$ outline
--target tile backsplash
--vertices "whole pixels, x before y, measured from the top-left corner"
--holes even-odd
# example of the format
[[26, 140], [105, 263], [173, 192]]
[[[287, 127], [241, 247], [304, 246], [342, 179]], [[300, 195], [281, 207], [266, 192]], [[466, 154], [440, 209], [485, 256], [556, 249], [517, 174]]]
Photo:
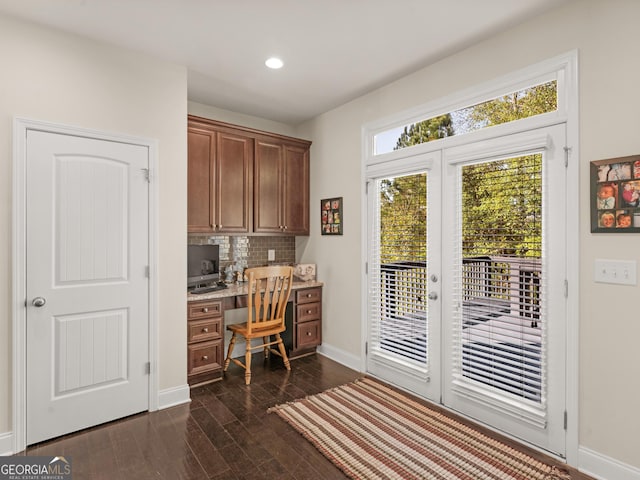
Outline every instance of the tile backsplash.
[[[235, 236], [188, 234], [188, 244], [219, 244], [220, 266], [221, 272], [229, 266], [234, 266], [237, 270], [270, 264], [295, 264], [295, 237], [291, 236]], [[270, 249], [275, 251], [275, 258], [274, 262], [268, 262], [268, 253]]]

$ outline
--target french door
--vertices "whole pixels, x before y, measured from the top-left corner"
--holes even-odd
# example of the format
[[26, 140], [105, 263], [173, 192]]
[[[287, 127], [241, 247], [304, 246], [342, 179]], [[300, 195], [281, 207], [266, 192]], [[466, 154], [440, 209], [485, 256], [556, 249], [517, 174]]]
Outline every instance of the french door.
[[441, 384], [440, 335], [440, 303], [438, 297], [440, 293], [440, 216], [441, 156], [439, 151], [431, 154], [408, 157], [381, 167], [370, 168], [368, 172], [368, 223], [369, 323], [367, 345], [367, 368], [370, 373], [434, 401], [439, 401]]
[[[564, 124], [462, 145], [407, 159], [415, 170], [402, 170], [402, 160], [367, 168], [369, 217], [368, 316], [367, 372], [445, 406], [503, 432], [563, 457], [565, 450], [564, 414], [565, 410], [566, 280], [566, 171], [564, 159], [565, 131]], [[416, 179], [424, 177], [425, 192]]]

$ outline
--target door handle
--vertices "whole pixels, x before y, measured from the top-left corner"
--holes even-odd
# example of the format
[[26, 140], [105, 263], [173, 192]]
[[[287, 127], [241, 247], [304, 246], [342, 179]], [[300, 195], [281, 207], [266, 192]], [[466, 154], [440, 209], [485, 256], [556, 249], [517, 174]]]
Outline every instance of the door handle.
[[45, 305], [46, 303], [46, 299], [42, 297], [37, 297], [33, 299], [32, 304], [33, 306], [37, 307], [41, 307]]
[[431, 300], [437, 300], [438, 298], [438, 294], [435, 292], [431, 292], [428, 294], [428, 298]]

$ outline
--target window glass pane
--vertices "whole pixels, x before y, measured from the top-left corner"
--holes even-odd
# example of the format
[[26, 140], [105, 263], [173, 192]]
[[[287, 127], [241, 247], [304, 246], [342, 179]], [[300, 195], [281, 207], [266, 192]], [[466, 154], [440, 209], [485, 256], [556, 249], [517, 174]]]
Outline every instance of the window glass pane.
[[557, 81], [550, 82], [534, 86], [471, 106], [409, 125], [397, 127], [378, 134], [374, 136], [374, 156], [411, 146], [455, 135], [460, 135], [491, 126], [505, 123], [550, 112], [557, 110]]

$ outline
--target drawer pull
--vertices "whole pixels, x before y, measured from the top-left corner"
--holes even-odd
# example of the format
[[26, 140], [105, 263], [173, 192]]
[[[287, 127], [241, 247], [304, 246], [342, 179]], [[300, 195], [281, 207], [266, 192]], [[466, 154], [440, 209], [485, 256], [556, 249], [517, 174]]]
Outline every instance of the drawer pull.
[[209, 311], [208, 307], [205, 307], [201, 310], [205, 313], [208, 313]]
[[208, 333], [209, 331], [208, 327], [204, 327], [202, 330], [203, 333]]
[[209, 357], [207, 355], [203, 355], [205, 356], [202, 356], [202, 360], [206, 360], [204, 361], [208, 360]]
[[311, 298], [312, 296], [311, 292], [310, 294], [309, 292], [307, 295], [307, 298]]
[[311, 336], [313, 334], [311, 332], [307, 332], [307, 336]]
[[312, 310], [307, 310], [307, 314], [311, 314], [312, 312]]

